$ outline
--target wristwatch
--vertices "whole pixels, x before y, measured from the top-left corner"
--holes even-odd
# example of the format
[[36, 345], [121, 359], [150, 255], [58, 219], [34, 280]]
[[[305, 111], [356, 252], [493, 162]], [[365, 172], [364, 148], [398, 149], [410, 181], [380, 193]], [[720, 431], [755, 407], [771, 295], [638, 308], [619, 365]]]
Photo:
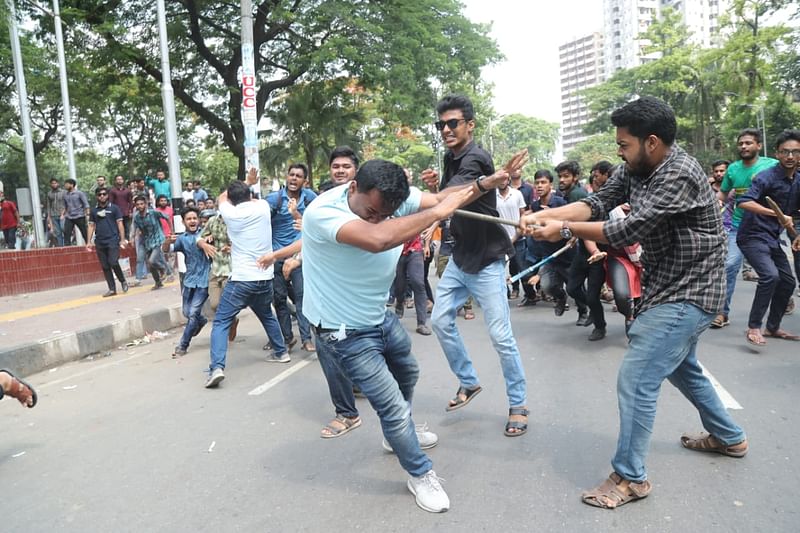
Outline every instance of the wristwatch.
[[486, 193], [488, 190], [484, 187], [482, 186], [481, 181], [487, 176], [480, 176], [475, 182], [479, 191], [482, 193]]
[[568, 225], [568, 221], [564, 221], [563, 220], [562, 225], [560, 232], [560, 236], [564, 239], [570, 240], [574, 235]]

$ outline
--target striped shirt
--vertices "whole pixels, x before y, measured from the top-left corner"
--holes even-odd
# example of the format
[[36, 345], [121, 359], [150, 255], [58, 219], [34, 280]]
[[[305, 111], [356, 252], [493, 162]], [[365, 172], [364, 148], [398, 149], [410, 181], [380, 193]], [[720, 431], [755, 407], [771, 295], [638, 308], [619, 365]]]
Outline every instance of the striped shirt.
[[629, 201], [632, 213], [626, 218], [606, 221], [603, 227], [604, 236], [612, 247], [618, 248], [638, 242], [642, 245], [643, 252], [641, 260], [644, 270], [642, 281], [644, 292], [639, 312], [664, 303], [689, 302], [713, 314], [721, 309], [725, 295], [725, 273], [726, 241], [717, 200], [705, 174], [698, 162], [677, 146], [673, 146], [663, 162], [647, 177], [631, 176], [625, 166], [621, 167], [598, 192], [582, 200], [592, 208], [592, 220], [603, 220], [608, 212], [618, 205]]

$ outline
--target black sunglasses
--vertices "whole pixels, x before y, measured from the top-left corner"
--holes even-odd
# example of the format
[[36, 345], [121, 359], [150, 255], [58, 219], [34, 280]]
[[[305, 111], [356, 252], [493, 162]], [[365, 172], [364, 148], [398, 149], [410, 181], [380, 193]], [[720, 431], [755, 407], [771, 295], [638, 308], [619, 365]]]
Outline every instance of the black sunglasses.
[[106, 192], [99, 192], [98, 191], [97, 196], [106, 196], [109, 194]]
[[453, 118], [455, 119], [450, 119], [446, 121], [441, 120], [434, 123], [434, 125], [438, 131], [442, 131], [446, 125], [451, 131], [457, 128], [460, 122], [466, 122], [466, 119], [457, 119]]

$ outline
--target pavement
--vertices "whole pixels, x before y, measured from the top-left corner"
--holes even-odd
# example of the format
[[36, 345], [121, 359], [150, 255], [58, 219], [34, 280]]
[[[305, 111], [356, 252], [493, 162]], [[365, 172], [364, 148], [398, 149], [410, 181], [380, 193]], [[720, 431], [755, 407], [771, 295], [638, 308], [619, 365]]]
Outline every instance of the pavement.
[[113, 349], [131, 342], [144, 342], [166, 331], [182, 325], [185, 321], [180, 309], [181, 297], [178, 281], [168, 283], [161, 289], [152, 291], [153, 283], [149, 278], [140, 287], [132, 287], [124, 294], [119, 287], [117, 296], [106, 298], [101, 297], [108, 289], [104, 282], [0, 298], [0, 339], [2, 343], [0, 350], [0, 368], [9, 368], [24, 376], [97, 354], [101, 356]]
[[[800, 465], [794, 444], [800, 440], [798, 343], [770, 339], [767, 348], [754, 352], [744, 341], [746, 319], [755, 284], [738, 282], [731, 326], [702, 334], [698, 352], [701, 361], [714, 378], [733, 416], [749, 432], [750, 452], [743, 460], [685, 450], [679, 444], [680, 434], [702, 429], [695, 409], [667, 382], [662, 388], [647, 464], [653, 491], [648, 498], [609, 512], [580, 503], [580, 492], [593, 487], [608, 475], [617, 437], [616, 373], [626, 347], [622, 318], [606, 307], [609, 337], [599, 342], [586, 341], [591, 328], [576, 328], [574, 308], [558, 319], [548, 303], [525, 309], [512, 308], [512, 322], [528, 378], [530, 429], [524, 437], [508, 438], [502, 435], [507, 409], [503, 378], [478, 308], [476, 321], [457, 321], [485, 390], [463, 409], [447, 414], [444, 408], [458, 386], [435, 339], [414, 334], [415, 318], [409, 311], [402, 322], [410, 334], [421, 371], [414, 399], [414, 421], [427, 423], [441, 440], [429, 453], [451, 499], [451, 511], [436, 516], [418, 509], [405, 485], [406, 477], [395, 456], [382, 450], [379, 420], [366, 400], [358, 400], [364, 425], [338, 439], [321, 439], [318, 432], [333, 415], [324, 379], [314, 355], [296, 349], [289, 364], [266, 363], [263, 330], [252, 315], [243, 316], [238, 337], [229, 350], [225, 381], [215, 391], [203, 388], [209, 356], [209, 328], [195, 338], [185, 358], [170, 358], [176, 331], [149, 344], [111, 350], [107, 357], [64, 364], [29, 377], [39, 393], [39, 405], [31, 411], [10, 400], [0, 401], [0, 420], [4, 421], [0, 452], [2, 530], [34, 532], [135, 531], [349, 531], [532, 531], [597, 532], [629, 530], [648, 532], [718, 531], [723, 532], [797, 532]], [[71, 320], [98, 315], [99, 304], [70, 309]], [[799, 312], [783, 321], [786, 330], [800, 331]], [[143, 296], [151, 298], [179, 299], [172, 289]]]

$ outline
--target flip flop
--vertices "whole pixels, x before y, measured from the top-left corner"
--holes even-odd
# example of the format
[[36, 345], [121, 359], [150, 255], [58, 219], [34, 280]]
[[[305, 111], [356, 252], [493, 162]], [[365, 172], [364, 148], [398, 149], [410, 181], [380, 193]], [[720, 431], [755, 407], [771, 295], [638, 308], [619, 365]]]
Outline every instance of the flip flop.
[[0, 372], [6, 372], [11, 378], [17, 382], [16, 387], [14, 383], [11, 385], [17, 390], [4, 390], [0, 387], [0, 399], [5, 395], [18, 399], [20, 399], [20, 394], [24, 392], [23, 387], [27, 388], [30, 392], [31, 403], [22, 402], [24, 406], [31, 408], [35, 407], [38, 401], [38, 396], [34, 388], [26, 381], [16, 376], [8, 369], [0, 369]]
[[[475, 388], [469, 389], [460, 386], [455, 396], [450, 402], [450, 404], [446, 407], [446, 411], [449, 412], [456, 410], [466, 405], [478, 394], [482, 391], [482, 386], [476, 386]], [[465, 399], [461, 400], [460, 395], [464, 395]]]
[[753, 333], [746, 333], [746, 339], [748, 343], [756, 347], [761, 347], [766, 346], [766, 342], [762, 337], [759, 342], [757, 334]]
[[789, 333], [780, 329], [774, 331], [764, 330], [763, 337], [768, 337], [775, 338], [783, 340], [796, 341], [800, 341], [800, 336]]

